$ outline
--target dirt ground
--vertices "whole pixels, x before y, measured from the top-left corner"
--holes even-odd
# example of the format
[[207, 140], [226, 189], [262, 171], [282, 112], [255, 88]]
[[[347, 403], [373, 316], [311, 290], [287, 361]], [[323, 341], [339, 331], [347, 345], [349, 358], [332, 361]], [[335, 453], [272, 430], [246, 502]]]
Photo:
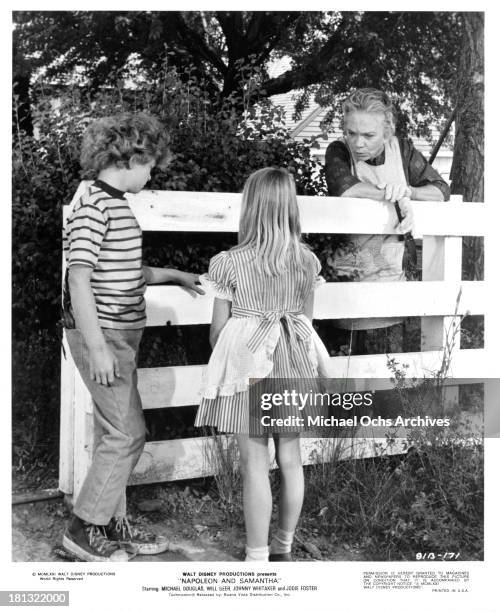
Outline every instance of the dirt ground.
[[[158, 534], [166, 536], [169, 542], [169, 548], [164, 554], [152, 556], [135, 556], [130, 562], [160, 562], [181, 561], [212, 562], [216, 561], [239, 562], [244, 560], [244, 527], [239, 512], [221, 508], [221, 504], [214, 492], [207, 492], [206, 482], [199, 486], [191, 484], [171, 484], [129, 488], [129, 510], [133, 521]], [[60, 556], [60, 544], [65, 525], [70, 514], [63, 498], [12, 506], [12, 561], [49, 562], [70, 561]], [[293, 551], [294, 561], [363, 561], [360, 552], [334, 542], [330, 542], [312, 533], [305, 533], [299, 529]]]
[[[13, 507], [12, 556], [13, 561], [68, 561], [57, 553], [69, 514], [62, 500], [57, 501], [41, 502]], [[239, 561], [240, 551], [228, 545], [229, 542], [222, 541], [206, 527], [199, 533], [195, 529], [176, 519], [160, 519], [157, 511], [145, 520], [141, 515], [142, 522], [155, 533], [167, 536], [170, 544], [168, 549], [164, 554], [152, 556], [136, 556], [131, 562], [159, 561]]]

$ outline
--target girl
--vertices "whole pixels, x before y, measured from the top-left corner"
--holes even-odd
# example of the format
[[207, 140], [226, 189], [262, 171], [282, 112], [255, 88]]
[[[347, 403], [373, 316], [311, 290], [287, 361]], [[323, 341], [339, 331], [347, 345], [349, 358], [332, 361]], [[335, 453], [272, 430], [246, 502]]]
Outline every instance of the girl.
[[[201, 277], [203, 286], [215, 292], [210, 338], [213, 352], [206, 370], [201, 402], [195, 421], [195, 426], [214, 426], [221, 432], [235, 433], [239, 449], [243, 483], [243, 504], [247, 538], [246, 561], [291, 561], [291, 545], [303, 502], [304, 482], [299, 440], [301, 426], [279, 427], [265, 426], [255, 414], [274, 416], [258, 407], [253, 412], [249, 384], [263, 380], [264, 385], [274, 378], [305, 380], [328, 375], [329, 354], [311, 325], [314, 287], [324, 281], [318, 275], [321, 267], [317, 258], [301, 240], [299, 214], [293, 178], [285, 169], [265, 168], [253, 173], [246, 182], [243, 193], [238, 246], [218, 254], [211, 260], [208, 274]], [[268, 434], [273, 434], [277, 461], [281, 474], [278, 520], [278, 528], [268, 550], [268, 537], [272, 506], [269, 470]], [[303, 417], [305, 423], [309, 414], [318, 414], [317, 408], [299, 410], [289, 406], [286, 415]]]

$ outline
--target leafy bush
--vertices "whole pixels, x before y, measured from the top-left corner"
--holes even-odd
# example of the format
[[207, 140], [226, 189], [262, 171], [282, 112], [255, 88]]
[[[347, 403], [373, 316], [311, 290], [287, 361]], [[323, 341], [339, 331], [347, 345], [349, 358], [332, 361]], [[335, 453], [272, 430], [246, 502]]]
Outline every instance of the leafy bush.
[[[252, 86], [253, 67], [242, 67], [241, 94], [234, 96], [215, 108], [210, 105], [204, 84], [193, 77], [188, 69], [181, 75], [167, 64], [154, 83], [142, 84], [138, 90], [125, 89], [120, 81], [94, 92], [76, 86], [57, 89], [53, 86], [40, 85], [36, 93], [37, 102], [33, 110], [35, 133], [31, 137], [15, 125], [13, 137], [13, 255], [12, 262], [14, 359], [15, 363], [13, 416], [15, 425], [24, 418], [26, 406], [37, 405], [47, 418], [37, 418], [32, 423], [36, 439], [46, 439], [58, 418], [59, 388], [54, 382], [59, 380], [58, 340], [60, 336], [61, 241], [62, 207], [70, 202], [80, 180], [79, 153], [81, 137], [88, 123], [94, 118], [119, 112], [145, 110], [160, 117], [169, 129], [173, 161], [165, 171], [154, 171], [150, 185], [152, 189], [238, 192], [251, 172], [264, 166], [275, 165], [285, 166], [295, 174], [299, 194], [325, 193], [322, 170], [311, 154], [314, 142], [295, 142], [285, 128], [281, 114], [266, 101], [251, 109], [248, 104], [248, 88]], [[191, 235], [186, 249], [186, 236], [170, 236], [166, 246], [165, 235], [145, 234], [144, 263], [201, 272], [207, 267], [209, 258], [222, 248], [235, 243], [235, 236], [221, 235], [213, 236]], [[148, 365], [157, 365], [153, 359], [172, 364], [186, 361], [182, 346], [187, 344], [180, 329], [176, 334], [179, 348], [172, 352], [167, 344], [145, 343], [142, 359]], [[36, 363], [22, 358], [26, 348], [39, 362], [41, 375], [35, 375]], [[36, 453], [38, 446], [29, 443], [29, 453]], [[206, 353], [209, 345], [204, 341], [201, 351]], [[35, 376], [37, 384], [25, 384]]]
[[35, 330], [22, 339], [15, 339], [13, 345], [12, 377], [13, 397], [13, 468], [24, 475], [41, 467], [43, 472], [56, 464], [59, 423], [60, 372], [59, 343], [57, 336], [51, 336], [47, 330], [40, 331]]

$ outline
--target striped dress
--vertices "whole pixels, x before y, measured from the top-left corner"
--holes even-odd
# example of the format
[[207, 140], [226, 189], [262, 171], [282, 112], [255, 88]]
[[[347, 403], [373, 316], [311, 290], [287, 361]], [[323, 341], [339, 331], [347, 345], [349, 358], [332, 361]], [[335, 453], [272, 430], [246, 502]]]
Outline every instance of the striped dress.
[[[307, 252], [307, 272], [296, 266], [290, 266], [286, 272], [278, 276], [266, 276], [259, 268], [253, 247], [247, 246], [221, 252], [211, 260], [208, 273], [201, 277], [202, 283], [216, 298], [231, 300], [231, 316], [221, 331], [204, 374], [201, 402], [196, 416], [195, 425], [216, 427], [220, 432], [262, 434], [302, 431], [305, 427], [292, 425], [276, 427], [262, 426], [260, 422], [261, 408], [255, 404], [255, 399], [261, 391], [279, 391], [280, 386], [319, 391], [318, 376], [328, 376], [329, 355], [308, 318], [303, 314], [305, 305], [315, 287], [325, 281], [319, 276], [320, 264], [313, 252]], [[300, 411], [295, 407], [287, 406], [280, 408], [275, 407], [265, 415], [275, 418], [294, 416], [306, 417], [308, 413], [324, 413], [311, 407]]]
[[[64, 236], [64, 248], [68, 269], [75, 265], [84, 266], [92, 269], [90, 279], [92, 291], [95, 299], [99, 323], [103, 328], [122, 329], [142, 329], [146, 324], [145, 302], [144, 295], [146, 284], [142, 270], [142, 231], [123, 193], [100, 180], [96, 180], [87, 190], [75, 205], [66, 225]], [[65, 298], [65, 322], [73, 319], [68, 286], [66, 277]]]

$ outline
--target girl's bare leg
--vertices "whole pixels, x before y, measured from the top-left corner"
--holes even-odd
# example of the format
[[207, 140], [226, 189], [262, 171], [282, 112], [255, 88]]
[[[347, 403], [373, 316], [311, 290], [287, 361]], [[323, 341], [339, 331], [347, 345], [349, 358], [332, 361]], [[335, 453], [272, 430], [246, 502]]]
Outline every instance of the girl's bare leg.
[[247, 543], [247, 558], [252, 555], [251, 551], [256, 551], [255, 556], [262, 555], [267, 561], [267, 552], [269, 529], [272, 507], [272, 500], [269, 476], [269, 462], [268, 441], [267, 437], [256, 438], [241, 434], [236, 436], [240, 454], [240, 461], [243, 483], [243, 504]]
[[271, 547], [271, 553], [290, 553], [294, 532], [299, 519], [302, 507], [304, 494], [304, 479], [300, 448], [300, 437], [292, 436], [275, 437], [276, 455], [277, 462], [280, 469], [280, 490], [278, 520], [278, 529], [272, 540]]

